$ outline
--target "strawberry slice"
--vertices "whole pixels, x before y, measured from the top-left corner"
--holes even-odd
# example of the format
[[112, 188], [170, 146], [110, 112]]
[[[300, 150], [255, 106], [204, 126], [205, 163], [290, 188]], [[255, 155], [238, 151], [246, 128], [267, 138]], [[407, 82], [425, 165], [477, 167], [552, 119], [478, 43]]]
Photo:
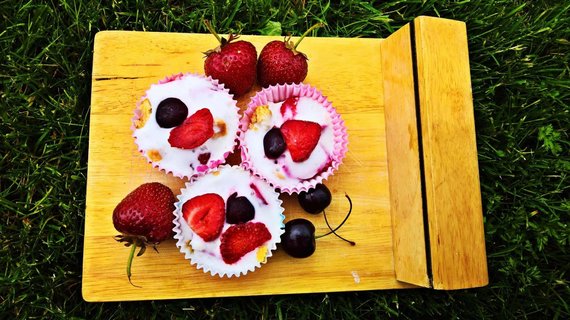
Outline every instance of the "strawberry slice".
[[294, 162], [301, 162], [307, 160], [316, 146], [321, 136], [321, 126], [317, 123], [309, 121], [297, 120], [286, 120], [281, 127], [281, 132], [284, 138], [287, 148], [289, 151]]
[[204, 108], [199, 110], [189, 117], [180, 125], [171, 131], [168, 141], [172, 147], [175, 147], [185, 149], [193, 149], [201, 145], [214, 135], [213, 122], [213, 117], [211, 113], [207, 108]]
[[220, 252], [225, 263], [232, 264], [240, 260], [243, 256], [259, 247], [272, 238], [271, 235], [267, 228], [263, 223], [257, 222], [248, 222], [246, 223], [234, 225], [229, 228], [222, 234], [221, 239]]
[[207, 242], [215, 240], [221, 233], [225, 220], [225, 204], [223, 198], [217, 194], [212, 193], [209, 193], [194, 197], [184, 203], [182, 207], [183, 216], [193, 231], [205, 241]]

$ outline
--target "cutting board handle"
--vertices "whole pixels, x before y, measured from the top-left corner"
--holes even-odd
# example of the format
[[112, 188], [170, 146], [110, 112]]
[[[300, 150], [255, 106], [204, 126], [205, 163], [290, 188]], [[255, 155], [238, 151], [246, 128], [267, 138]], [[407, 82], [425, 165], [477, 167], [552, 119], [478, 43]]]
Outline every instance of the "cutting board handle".
[[393, 244], [396, 278], [401, 281], [425, 287], [448, 290], [478, 287], [488, 285], [488, 278], [474, 120], [466, 26], [464, 22], [424, 16], [419, 17], [384, 40], [381, 45], [385, 106], [388, 165], [391, 210], [393, 226]]

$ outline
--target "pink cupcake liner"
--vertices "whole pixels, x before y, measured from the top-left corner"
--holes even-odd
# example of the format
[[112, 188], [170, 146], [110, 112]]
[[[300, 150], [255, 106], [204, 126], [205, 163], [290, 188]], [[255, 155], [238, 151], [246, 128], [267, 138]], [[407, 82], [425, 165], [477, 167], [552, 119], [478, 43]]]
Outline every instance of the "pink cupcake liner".
[[[236, 147], [238, 142], [238, 138], [237, 136], [239, 129], [234, 133], [234, 142], [230, 150], [224, 153], [222, 158], [214, 159], [210, 159], [206, 165], [199, 165], [189, 174], [186, 172], [180, 172], [166, 166], [164, 166], [159, 162], [152, 161], [149, 157], [145, 155], [145, 149], [140, 147], [139, 142], [135, 134], [136, 129], [135, 124], [142, 117], [142, 112], [140, 109], [141, 103], [148, 97], [148, 90], [144, 94], [137, 102], [131, 122], [131, 126], [132, 134], [139, 151], [153, 167], [167, 174], [171, 174], [176, 177], [189, 179], [193, 177], [205, 174], [225, 163], [227, 157], [233, 152]], [[230, 98], [235, 101], [233, 94], [229, 93], [229, 89], [225, 88], [224, 84], [209, 76], [205, 76], [197, 73], [179, 73], [177, 74], [169, 75], [153, 84], [151, 86], [164, 84], [181, 79], [187, 76], [199, 77], [207, 80], [214, 85], [217, 91], [222, 91], [229, 95]], [[239, 108], [236, 101], [234, 105], [236, 117], [239, 117]]]
[[[348, 139], [347, 131], [344, 122], [330, 101], [316, 88], [306, 84], [301, 83], [299, 84], [288, 84], [272, 86], [263, 89], [256, 94], [251, 100], [240, 121], [240, 131], [238, 135], [242, 161], [241, 166], [268, 182], [271, 185], [282, 192], [290, 194], [306, 191], [325, 180], [337, 170], [342, 163], [347, 151]], [[270, 181], [260, 173], [252, 162], [245, 146], [245, 133], [248, 129], [252, 115], [257, 107], [266, 105], [270, 102], [279, 102], [293, 96], [304, 97], [309, 97], [323, 105], [330, 115], [334, 130], [334, 152], [331, 156], [331, 162], [327, 169], [310, 179], [304, 180], [295, 185], [291, 186], [284, 185]]]
[[[196, 182], [207, 177], [207, 175], [192, 177], [181, 190], [181, 194], [177, 196], [178, 201], [175, 203], [174, 218], [174, 238], [177, 242], [176, 245], [187, 260], [198, 269], [213, 276], [226, 277], [230, 278], [245, 275], [249, 272], [253, 272], [267, 262], [277, 248], [277, 244], [281, 241], [281, 236], [284, 232], [284, 208], [278, 194], [264, 181], [258, 177], [253, 175], [248, 171], [239, 166], [223, 165], [213, 170], [209, 173], [219, 172], [218, 175], [222, 175], [219, 179], [223, 178], [223, 174], [233, 173], [238, 172], [239, 175], [245, 176], [249, 179], [248, 183], [255, 183], [257, 187], [261, 188], [264, 195], [263, 201], [267, 201], [280, 210], [271, 212], [277, 220], [273, 221], [272, 226], [268, 226], [273, 238], [269, 241], [265, 258], [263, 262], [257, 261], [251, 264], [247, 261], [240, 261], [241, 265], [237, 265], [228, 267], [222, 259], [213, 263], [208, 263], [195, 254], [188, 244], [192, 240], [195, 235], [191, 229], [184, 220], [182, 213], [182, 206], [190, 197], [210, 192], [220, 193], [225, 187], [216, 188], [215, 191], [202, 188], [197, 193], [193, 190], [198, 190], [195, 186]], [[252, 222], [258, 222], [259, 217], [257, 215]], [[230, 184], [235, 183], [235, 181], [226, 181]], [[260, 217], [267, 217], [267, 215], [263, 215]]]

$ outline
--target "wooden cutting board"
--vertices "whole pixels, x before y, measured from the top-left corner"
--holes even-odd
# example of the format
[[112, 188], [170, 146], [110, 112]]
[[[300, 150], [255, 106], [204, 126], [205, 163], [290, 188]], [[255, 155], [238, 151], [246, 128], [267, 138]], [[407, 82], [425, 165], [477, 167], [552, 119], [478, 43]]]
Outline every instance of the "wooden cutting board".
[[[344, 195], [348, 193], [354, 205], [351, 217], [338, 233], [357, 243], [352, 246], [331, 235], [317, 240], [317, 251], [307, 259], [293, 259], [279, 249], [260, 269], [241, 277], [229, 279], [210, 276], [192, 266], [177, 249], [173, 240], [163, 242], [158, 248], [160, 253], [150, 250], [134, 260], [132, 281], [141, 288], [130, 285], [125, 272], [129, 249], [112, 239], [117, 233], [112, 224], [112, 211], [124, 196], [142, 183], [156, 181], [167, 184], [177, 195], [186, 181], [153, 169], [138, 152], [131, 135], [130, 123], [136, 103], [150, 85], [169, 75], [181, 72], [203, 73], [203, 52], [218, 45], [214, 36], [203, 34], [104, 31], [96, 34], [93, 65], [83, 271], [83, 298], [88, 301], [112, 301], [235, 296], [406, 288], [430, 285], [429, 281], [418, 281], [398, 278], [396, 270], [419, 262], [422, 267], [410, 271], [421, 279], [429, 279], [426, 264], [433, 260], [426, 256], [426, 236], [413, 230], [424, 230], [423, 218], [418, 211], [403, 230], [393, 230], [400, 220], [391, 209], [396, 198], [389, 193], [398, 177], [389, 177], [385, 106], [386, 79], [383, 73], [388, 58], [383, 56], [382, 49], [392, 55], [402, 56], [397, 46], [393, 49], [383, 49], [384, 39], [305, 38], [299, 49], [309, 56], [309, 72], [305, 82], [316, 87], [327, 96], [345, 120], [349, 138], [348, 154], [339, 170], [326, 183], [334, 197], [327, 214], [332, 225], [340, 224], [349, 207]], [[328, 232], [323, 216], [304, 213], [293, 196], [282, 195], [287, 220], [300, 217], [313, 221], [319, 235]], [[282, 37], [241, 36], [255, 45], [259, 54], [265, 43]], [[474, 234], [482, 234], [482, 224], [477, 223], [477, 214], [481, 217], [480, 204], [473, 223], [465, 221]], [[460, 288], [486, 284], [486, 268], [484, 277], [479, 275], [477, 281], [460, 282]], [[239, 99], [238, 104], [243, 109], [258, 87]], [[410, 237], [395, 242], [393, 236], [401, 237], [404, 230], [411, 231]], [[477, 261], [485, 258], [484, 250], [477, 249]], [[480, 238], [475, 238], [474, 246], [481, 249]], [[388, 76], [392, 77], [400, 72], [392, 70]], [[398, 255], [399, 242], [405, 243]], [[402, 143], [408, 144], [409, 138], [403, 137]], [[467, 242], [464, 246], [471, 248], [474, 244]], [[403, 96], [401, 101], [415, 97]], [[405, 58], [405, 65], [412, 62]]]

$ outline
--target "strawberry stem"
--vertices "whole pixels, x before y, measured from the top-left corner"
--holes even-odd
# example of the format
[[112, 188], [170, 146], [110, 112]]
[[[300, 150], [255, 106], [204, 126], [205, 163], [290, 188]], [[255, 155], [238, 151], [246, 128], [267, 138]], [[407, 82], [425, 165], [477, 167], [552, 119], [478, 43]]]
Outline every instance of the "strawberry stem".
[[312, 26], [298, 39], [293, 48], [296, 49], [297, 47], [304, 38], [312, 31], [317, 28], [325, 26], [324, 25], [324, 23], [320, 22], [318, 23], [317, 23]]
[[131, 280], [131, 267], [134, 256], [137, 246], [136, 242], [137, 241], [133, 242], [129, 256], [127, 266], [127, 273], [128, 279], [131, 284], [132, 285], [140, 288], [140, 286], [134, 285]]
[[204, 23], [206, 27], [212, 35], [214, 35], [219, 42], [221, 44], [222, 44], [222, 40], [221, 38], [214, 29], [211, 24], [209, 20], [204, 20]]

